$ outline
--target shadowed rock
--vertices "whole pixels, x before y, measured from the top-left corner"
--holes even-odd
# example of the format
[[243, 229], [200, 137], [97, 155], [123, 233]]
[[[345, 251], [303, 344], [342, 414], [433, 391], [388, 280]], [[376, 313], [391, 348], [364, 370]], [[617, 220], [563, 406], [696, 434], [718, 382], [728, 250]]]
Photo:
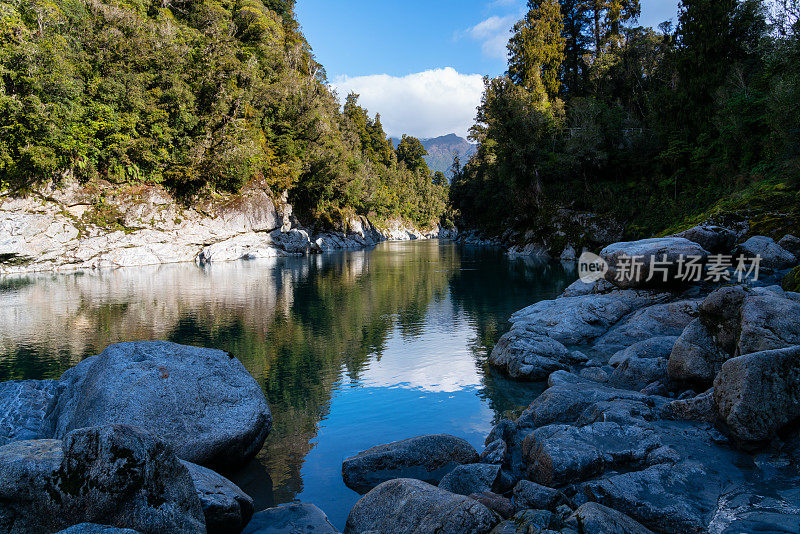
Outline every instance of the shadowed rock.
[[[704, 264], [710, 253], [697, 243], [681, 237], [668, 237], [666, 238], [656, 238], [630, 242], [621, 242], [610, 245], [602, 250], [600, 255], [608, 264], [609, 268], [606, 274], [606, 280], [621, 288], [631, 288], [667, 286], [681, 283], [679, 276], [679, 263], [680, 259], [697, 258], [699, 263]], [[624, 267], [628, 265], [633, 267], [634, 262], [640, 265], [638, 269]]]
[[336, 528], [329, 522], [327, 517], [319, 508], [312, 504], [299, 503], [280, 506], [268, 509], [254, 514], [251, 520], [243, 530], [241, 534], [298, 534], [302, 533], [325, 534], [338, 534]]
[[189, 473], [165, 443], [142, 431], [131, 427], [115, 425], [74, 430], [63, 440], [36, 440], [16, 442], [0, 448], [0, 532], [53, 533], [72, 524], [99, 523], [134, 529], [144, 534], [171, 533], [201, 534], [206, 530], [201, 506]]
[[382, 482], [401, 477], [418, 479], [437, 485], [444, 476], [458, 465], [476, 463], [479, 459], [479, 455], [471, 445], [463, 439], [443, 434], [421, 436], [374, 447], [344, 460], [342, 467], [342, 475], [346, 485], [359, 493], [365, 493]]
[[749, 354], [728, 360], [715, 380], [713, 395], [718, 414], [734, 437], [744, 442], [757, 442], [772, 438], [784, 426], [800, 416], [800, 346]]
[[629, 517], [615, 510], [593, 502], [582, 504], [566, 521], [566, 524], [574, 528], [583, 534], [653, 534], [651, 531]]
[[469, 495], [473, 493], [479, 493], [497, 491], [499, 484], [500, 465], [484, 464], [476, 463], [458, 466], [444, 476], [439, 484], [439, 488], [454, 493], [462, 495]]
[[670, 378], [678, 382], [707, 385], [711, 383], [723, 364], [730, 356], [718, 346], [709, 330], [699, 318], [688, 325], [677, 341], [670, 355], [667, 370]]
[[681, 237], [698, 244], [704, 249], [716, 254], [727, 253], [731, 252], [737, 240], [737, 234], [733, 231], [723, 227], [710, 225], [700, 225], [677, 234], [673, 237]]
[[249, 521], [254, 511], [252, 499], [231, 481], [211, 470], [189, 462], [180, 461], [188, 470], [201, 503], [208, 534], [222, 534], [240, 531]]
[[379, 531], [396, 534], [432, 532], [439, 534], [481, 534], [490, 532], [500, 519], [482, 504], [471, 498], [451, 493], [421, 481], [413, 479], [395, 479], [380, 484], [360, 499], [350, 512], [345, 529], [345, 534], [356, 534]]
[[798, 260], [794, 254], [777, 244], [773, 239], [763, 236], [754, 236], [749, 239], [737, 247], [736, 254], [752, 258], [760, 255], [760, 266], [775, 269], [781, 269], [793, 266]]

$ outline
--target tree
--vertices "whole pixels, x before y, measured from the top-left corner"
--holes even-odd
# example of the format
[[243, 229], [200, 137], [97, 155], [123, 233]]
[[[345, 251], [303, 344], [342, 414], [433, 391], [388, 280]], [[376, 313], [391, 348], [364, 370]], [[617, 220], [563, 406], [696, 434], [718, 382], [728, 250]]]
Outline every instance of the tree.
[[593, 24], [592, 37], [593, 35], [595, 57], [599, 58], [606, 45], [615, 37], [620, 36], [623, 23], [637, 19], [641, 13], [640, 0], [586, 0], [585, 7]]
[[563, 34], [564, 27], [561, 6], [557, 0], [529, 0], [528, 4], [529, 10], [525, 17], [513, 27], [514, 34], [508, 43], [509, 57], [508, 76], [513, 82], [542, 97], [552, 100], [558, 96], [561, 85], [560, 75], [565, 56], [566, 39]]
[[398, 163], [402, 163], [412, 172], [428, 177], [430, 176], [430, 171], [425, 159], [428, 154], [426, 150], [419, 139], [404, 134], [396, 149]]

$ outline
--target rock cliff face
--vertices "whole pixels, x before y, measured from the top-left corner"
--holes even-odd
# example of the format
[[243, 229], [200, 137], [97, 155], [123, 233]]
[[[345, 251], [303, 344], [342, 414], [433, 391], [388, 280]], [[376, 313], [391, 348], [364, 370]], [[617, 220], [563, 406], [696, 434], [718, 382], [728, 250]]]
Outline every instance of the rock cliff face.
[[10, 198], [0, 202], [0, 273], [87, 269], [192, 262], [206, 263], [291, 255], [345, 249], [357, 249], [372, 246], [381, 241], [451, 237], [450, 232], [441, 228], [425, 233], [391, 220], [385, 229], [376, 227], [365, 217], [354, 218], [347, 222], [348, 231], [330, 232], [313, 235], [299, 224], [285, 198], [275, 201], [267, 188], [250, 187], [238, 195], [211, 199], [190, 208], [180, 205], [160, 187], [136, 185], [109, 186], [81, 185], [75, 182], [68, 182], [60, 187], [44, 187], [25, 198]]

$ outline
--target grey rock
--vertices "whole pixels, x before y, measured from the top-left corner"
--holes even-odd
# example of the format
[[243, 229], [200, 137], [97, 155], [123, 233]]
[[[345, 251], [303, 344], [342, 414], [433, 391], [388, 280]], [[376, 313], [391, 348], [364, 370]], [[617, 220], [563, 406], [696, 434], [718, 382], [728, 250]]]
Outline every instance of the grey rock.
[[328, 520], [327, 516], [315, 505], [301, 503], [299, 504], [290, 504], [267, 509], [255, 514], [242, 532], [243, 534], [338, 534], [337, 530]]
[[603, 279], [591, 283], [587, 283], [580, 280], [577, 280], [566, 289], [559, 298], [563, 298], [581, 296], [592, 294], [606, 293], [615, 289], [614, 285]]
[[626, 515], [615, 510], [594, 502], [589, 502], [582, 505], [567, 519], [566, 524], [578, 530], [584, 534], [653, 534], [651, 531]]
[[535, 510], [531, 509], [518, 512], [511, 520], [504, 521], [497, 526], [492, 532], [492, 534], [547, 534], [560, 531], [563, 526], [561, 519], [556, 515], [549, 511], [545, 510]]
[[774, 349], [783, 348], [800, 344], [800, 302], [771, 293], [766, 292], [748, 296], [743, 302], [740, 313], [741, 319], [737, 349], [737, 354], [741, 355]]
[[700, 245], [704, 249], [717, 254], [730, 253], [734, 247], [737, 239], [737, 233], [729, 229], [723, 227], [710, 225], [700, 225], [674, 235], [676, 237], [685, 238]]
[[563, 344], [545, 335], [524, 331], [512, 330], [501, 337], [495, 346], [489, 358], [489, 363], [506, 371], [511, 378], [534, 380], [542, 380], [555, 370], [568, 370], [571, 359], [570, 353]]
[[345, 534], [373, 533], [378, 525], [381, 532], [391, 532], [395, 534], [433, 532], [441, 534], [477, 534], [488, 533], [499, 521], [498, 517], [486, 507], [473, 499], [445, 491], [419, 480], [402, 478], [384, 482], [373, 489], [359, 500], [350, 512], [345, 529]]
[[716, 342], [713, 335], [700, 319], [696, 319], [688, 325], [677, 341], [669, 357], [668, 372], [671, 379], [678, 382], [693, 384], [710, 384], [721, 368], [723, 363], [730, 357]]
[[579, 376], [587, 379], [592, 381], [601, 383], [609, 381], [609, 376], [607, 372], [600, 367], [587, 367], [579, 371]]
[[580, 488], [587, 500], [597, 502], [625, 514], [651, 530], [666, 533], [670, 532], [697, 533], [706, 532], [707, 519], [716, 506], [719, 480], [712, 478], [697, 462], [682, 462], [678, 464], [659, 464], [642, 470], [619, 474], [584, 483]]
[[628, 347], [633, 343], [650, 339], [654, 337], [679, 336], [688, 324], [697, 317], [700, 301], [686, 300], [650, 306], [637, 311], [616, 325], [596, 341], [593, 349], [596, 354], [610, 356]]
[[179, 458], [203, 465], [225, 468], [242, 465], [259, 451], [271, 427], [272, 418], [262, 389], [237, 359], [223, 351], [185, 346], [166, 342], [134, 342], [111, 345], [102, 354], [88, 358], [65, 373], [60, 380], [58, 400], [52, 415], [55, 437], [63, 437], [73, 429], [108, 424], [126, 424], [142, 428], [163, 439], [173, 447]]
[[757, 256], [761, 257], [760, 266], [774, 269], [781, 269], [793, 266], [798, 260], [796, 256], [776, 243], [773, 239], [763, 236], [754, 236], [749, 239], [737, 247], [736, 255], [741, 255], [752, 258]]
[[72, 524], [99, 523], [134, 529], [145, 534], [166, 532], [183, 533], [205, 533], [205, 525], [200, 503], [188, 472], [165, 443], [133, 427], [115, 425], [80, 429], [69, 433], [64, 440], [34, 440], [11, 443], [0, 448], [0, 523], [5, 533], [47, 533], [61, 530]]
[[56, 534], [139, 534], [137, 531], [125, 528], [112, 527], [112, 526], [93, 523], [81, 523], [81, 524], [70, 526]]
[[648, 453], [662, 445], [656, 433], [651, 430], [636, 426], [624, 425], [608, 422], [599, 422], [587, 426], [577, 427], [566, 425], [550, 425], [538, 428], [527, 436], [523, 444], [523, 458], [527, 465], [528, 478], [540, 484], [548, 486], [562, 486], [591, 478], [611, 469], [628, 468], [643, 463], [647, 457]]
[[577, 345], [589, 342], [607, 332], [609, 328], [626, 316], [641, 308], [664, 302], [670, 299], [670, 294], [643, 290], [618, 290], [603, 294], [590, 294], [581, 296], [561, 298], [549, 301], [541, 301], [513, 314], [511, 320], [514, 325], [512, 330], [523, 330], [538, 334], [546, 335], [564, 344]]
[[480, 462], [487, 464], [503, 464], [507, 450], [507, 445], [503, 439], [496, 439], [488, 444], [484, 450], [480, 455]]
[[486, 491], [486, 492], [470, 494], [469, 497], [477, 501], [485, 506], [490, 510], [505, 518], [511, 517], [515, 511], [513, 502], [508, 498], [490, 491]]
[[659, 358], [668, 359], [676, 342], [679, 338], [675, 336], [656, 336], [635, 343], [617, 352], [610, 358], [609, 363], [613, 366], [618, 365], [628, 358], [640, 358], [638, 359]]
[[188, 470], [200, 501], [205, 519], [207, 533], [212, 534], [222, 534], [241, 531], [248, 522], [253, 514], [253, 499], [232, 482], [214, 471], [186, 461], [180, 461]]
[[344, 460], [342, 466], [342, 475], [346, 485], [359, 493], [364, 493], [385, 481], [403, 477], [417, 479], [437, 485], [444, 476], [458, 465], [476, 463], [479, 459], [479, 455], [471, 445], [463, 439], [443, 434], [421, 436], [374, 447]]
[[44, 418], [54, 401], [58, 386], [58, 382], [54, 380], [26, 380], [24, 381], [10, 381], [0, 383], [0, 445], [15, 441], [38, 439], [49, 437], [50, 429]]
[[609, 385], [614, 387], [639, 391], [646, 387], [649, 384], [658, 381], [664, 381], [667, 377], [667, 360], [663, 358], [640, 358], [628, 357], [620, 364], [616, 368], [608, 380]]
[[800, 238], [793, 235], [785, 235], [777, 244], [782, 248], [793, 254], [796, 258], [800, 258]]
[[637, 392], [622, 390], [590, 382], [573, 383], [549, 387], [526, 408], [517, 420], [516, 425], [521, 428], [535, 428], [556, 423], [572, 424], [580, 422], [587, 424], [599, 420], [614, 420], [618, 422], [636, 420], [656, 419], [658, 415], [651, 399], [647, 396]]
[[442, 478], [438, 486], [441, 489], [454, 493], [462, 495], [469, 495], [475, 493], [489, 492], [498, 490], [499, 484], [500, 465], [474, 463], [476, 464], [459, 465]]
[[719, 417], [724, 421], [730, 433], [741, 442], [757, 442], [770, 439], [784, 426], [800, 416], [800, 346], [749, 354], [728, 360], [723, 366], [714, 383], [713, 397]]
[[739, 335], [740, 313], [741, 307], [749, 292], [742, 286], [736, 285], [722, 287], [707, 296], [700, 306], [700, 319], [712, 335], [716, 343], [728, 354], [734, 354]]
[[[708, 251], [698, 244], [687, 239], [678, 237], [648, 239], [631, 242], [621, 242], [610, 245], [602, 250], [600, 255], [608, 264], [609, 268], [606, 274], [606, 280], [621, 288], [635, 288], [651, 286], [655, 287], [659, 286], [674, 285], [681, 282], [678, 278], [678, 267], [680, 258], [698, 257], [701, 264], [705, 262], [709, 255]], [[626, 260], [630, 262], [632, 259], [641, 264], [641, 268], [635, 272], [625, 272], [619, 268]], [[655, 262], [666, 261], [664, 275], [658, 269], [662, 268]]]
[[556, 507], [565, 502], [566, 498], [560, 490], [550, 488], [528, 480], [520, 480], [514, 488], [513, 493], [514, 503], [517, 511], [529, 509], [555, 510]]
[[685, 420], [707, 422], [715, 422], [717, 415], [713, 395], [713, 387], [704, 393], [691, 398], [672, 401], [664, 407], [664, 415], [669, 418], [681, 420]]
[[287, 253], [294, 254], [304, 254], [309, 252], [311, 245], [308, 233], [304, 230], [294, 228], [284, 232], [277, 230], [271, 233], [270, 236], [273, 242]]

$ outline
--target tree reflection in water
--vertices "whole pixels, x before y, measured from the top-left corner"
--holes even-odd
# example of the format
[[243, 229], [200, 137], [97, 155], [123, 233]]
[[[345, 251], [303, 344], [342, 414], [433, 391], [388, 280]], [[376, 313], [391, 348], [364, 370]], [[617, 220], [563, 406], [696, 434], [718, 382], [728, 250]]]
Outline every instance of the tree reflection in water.
[[541, 387], [510, 382], [487, 368], [485, 360], [513, 312], [537, 300], [556, 297], [576, 276], [560, 264], [507, 258], [498, 250], [461, 247], [441, 241], [384, 243], [374, 250], [206, 266], [182, 265], [58, 275], [46, 274], [0, 279], [0, 379], [56, 378], [66, 369], [116, 341], [159, 339], [226, 350], [238, 357], [262, 385], [273, 409], [274, 427], [263, 450], [247, 470], [229, 475], [257, 500], [257, 509], [297, 499], [316, 503], [340, 528], [357, 496], [341, 483], [340, 468], [342, 457], [376, 444], [430, 432], [449, 432], [466, 438], [479, 448], [492, 422], [527, 405], [541, 391]]

